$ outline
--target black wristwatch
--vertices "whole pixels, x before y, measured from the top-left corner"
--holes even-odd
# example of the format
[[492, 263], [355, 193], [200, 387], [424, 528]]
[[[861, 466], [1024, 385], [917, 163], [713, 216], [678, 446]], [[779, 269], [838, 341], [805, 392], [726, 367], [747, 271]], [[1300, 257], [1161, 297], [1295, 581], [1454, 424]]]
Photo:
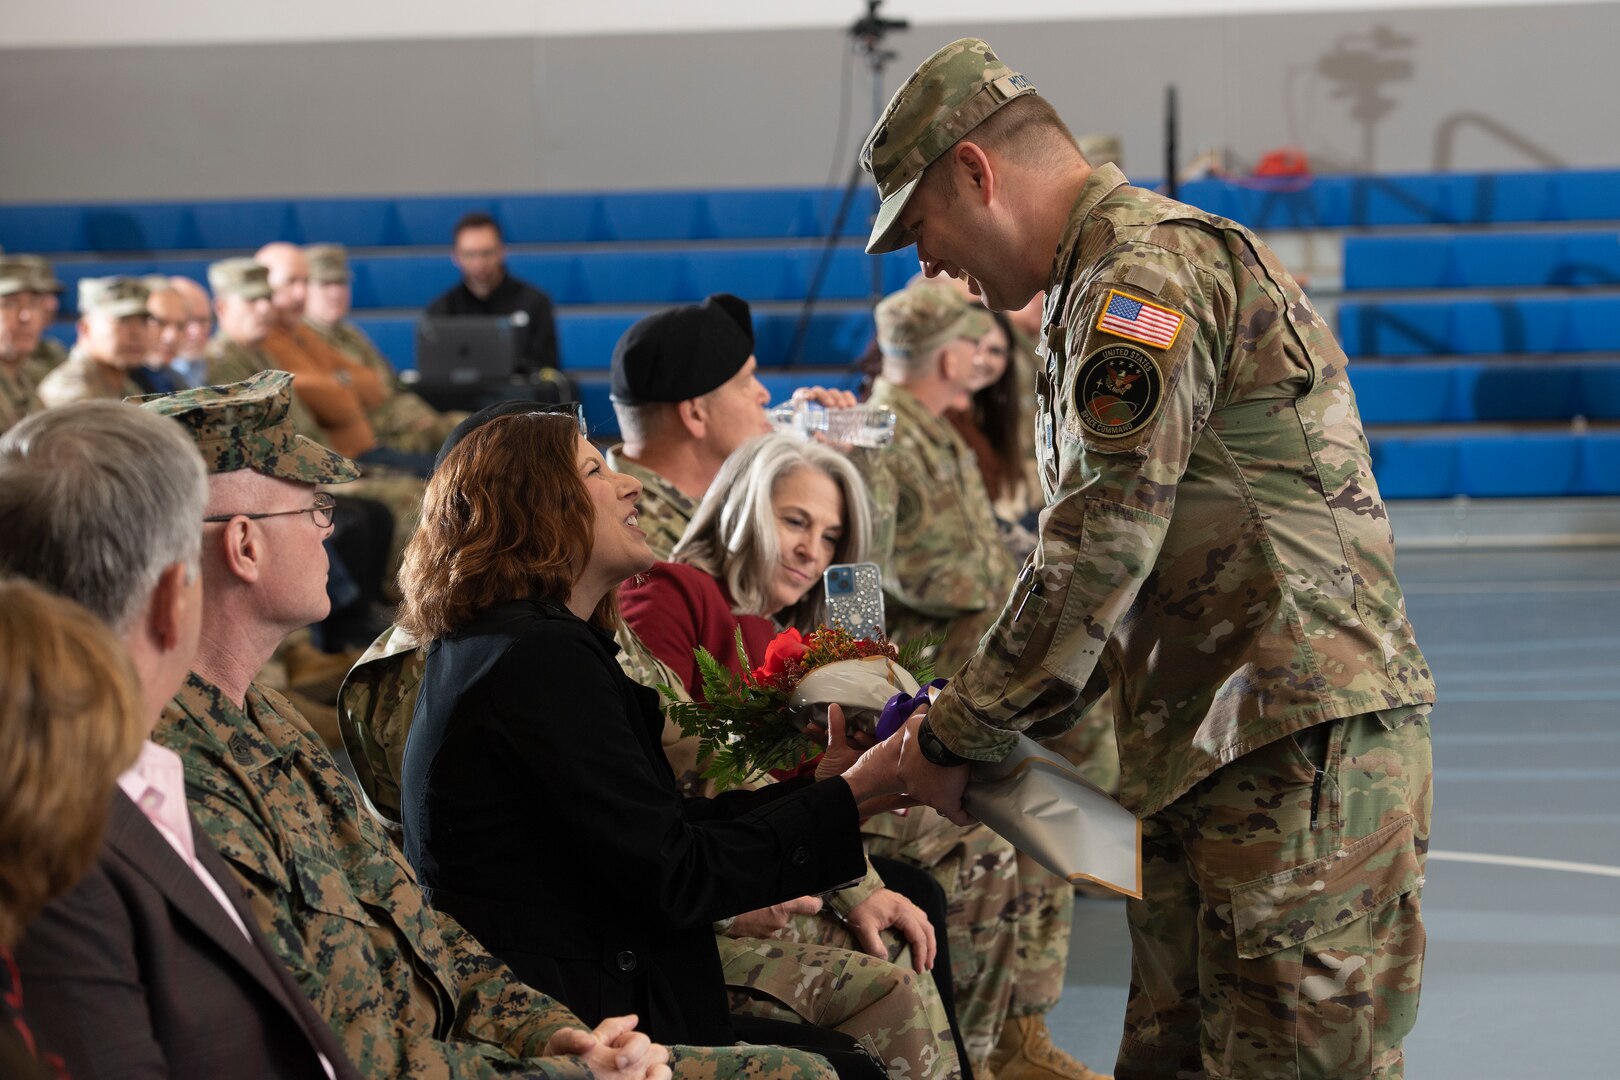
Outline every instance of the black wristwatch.
[[917, 733], [918, 745], [925, 759], [938, 766], [954, 766], [966, 764], [970, 760], [955, 753], [935, 734], [926, 717], [919, 726]]

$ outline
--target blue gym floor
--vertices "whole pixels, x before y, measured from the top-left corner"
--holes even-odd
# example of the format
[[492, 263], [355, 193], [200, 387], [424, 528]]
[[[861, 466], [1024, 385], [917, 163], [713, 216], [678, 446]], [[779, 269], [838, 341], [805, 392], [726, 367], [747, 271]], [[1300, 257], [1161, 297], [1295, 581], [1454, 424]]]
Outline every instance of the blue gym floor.
[[[1408, 1077], [1424, 1080], [1519, 1078], [1608, 1078], [1620, 1074], [1620, 681], [1620, 549], [1401, 552], [1397, 564], [1418, 638], [1438, 678], [1440, 702], [1434, 713], [1435, 809], [1424, 905], [1429, 945], [1419, 1019], [1407, 1045]], [[1111, 1070], [1120, 1030], [1130, 962], [1122, 902], [1079, 901], [1064, 998], [1050, 1020], [1056, 1042], [1102, 1072]]]

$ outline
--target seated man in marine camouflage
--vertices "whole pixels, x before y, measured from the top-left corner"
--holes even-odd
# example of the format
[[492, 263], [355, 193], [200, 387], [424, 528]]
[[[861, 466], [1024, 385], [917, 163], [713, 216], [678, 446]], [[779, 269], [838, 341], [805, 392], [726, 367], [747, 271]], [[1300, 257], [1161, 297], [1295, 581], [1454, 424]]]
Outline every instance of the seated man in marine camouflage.
[[[453, 921], [427, 907], [407, 861], [380, 826], [360, 808], [353, 789], [302, 716], [283, 698], [251, 680], [287, 631], [326, 613], [322, 541], [330, 525], [316, 485], [344, 483], [358, 474], [353, 463], [295, 434], [290, 421], [290, 376], [270, 371], [235, 386], [203, 388], [144, 399], [143, 406], [178, 420], [195, 439], [210, 473], [201, 559], [205, 595], [200, 646], [189, 678], [166, 710], [153, 739], [181, 754], [191, 812], [228, 861], [273, 946], [363, 1074], [373, 1078], [534, 1076], [573, 1080], [658, 1080], [660, 1070], [646, 1061], [621, 1065], [612, 1051], [634, 1023], [610, 1019], [589, 1036], [558, 1036], [559, 1028], [582, 1026], [565, 1006], [522, 985]], [[819, 1057], [767, 1046], [741, 1049], [671, 1047], [670, 1064], [677, 1079], [832, 1077]]]

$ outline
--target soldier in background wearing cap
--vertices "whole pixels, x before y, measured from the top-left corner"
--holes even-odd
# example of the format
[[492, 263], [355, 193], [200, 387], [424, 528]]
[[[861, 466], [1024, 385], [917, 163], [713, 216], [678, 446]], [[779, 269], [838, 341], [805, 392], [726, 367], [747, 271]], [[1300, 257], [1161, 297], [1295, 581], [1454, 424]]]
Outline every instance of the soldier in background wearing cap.
[[1119, 1077], [1262, 1076], [1400, 1077], [1403, 1039], [1415, 1019], [1424, 948], [1420, 904], [1432, 798], [1428, 716], [1435, 685], [1407, 620], [1393, 569], [1393, 542], [1339, 345], [1275, 254], [1242, 226], [1130, 186], [1116, 166], [1090, 167], [1053, 109], [982, 41], [964, 38], [930, 57], [895, 95], [862, 149], [883, 200], [868, 249], [875, 254], [915, 243], [924, 271], [966, 277], [992, 309], [1015, 309], [1047, 289], [1036, 414], [1043, 492], [1042, 541], [980, 649], [926, 712], [908, 721], [904, 761], [909, 793], [961, 821], [968, 761], [1003, 759], [1020, 730], [1042, 737], [1065, 729], [1108, 682], [1119, 692], [1120, 801], [1142, 818], [1144, 898], [1129, 903], [1133, 975], [1117, 1069]]
[[[765, 409], [770, 395], [757, 376], [753, 326], [748, 303], [730, 294], [713, 294], [702, 302], [663, 310], [635, 322], [618, 340], [612, 356], [610, 394], [623, 442], [608, 450], [608, 465], [641, 481], [640, 524], [656, 557], [667, 560], [724, 461], [743, 442], [770, 431]], [[816, 387], [795, 393], [831, 407], [851, 407], [857, 403], [852, 393]]]
[[[933, 634], [941, 639], [937, 669], [949, 673], [971, 656], [1016, 578], [1017, 568], [1005, 547], [972, 451], [943, 416], [948, 409], [965, 405], [978, 383], [974, 365], [978, 341], [990, 330], [990, 315], [942, 283], [922, 281], [884, 299], [875, 312], [883, 368], [869, 400], [897, 413], [895, 442], [883, 451], [851, 454], [872, 489], [877, 523], [872, 559], [883, 569], [887, 633], [898, 642]], [[960, 831], [933, 810], [919, 809], [905, 815], [877, 815], [862, 824], [872, 853], [919, 864], [939, 878], [952, 905], [951, 924], [969, 927], [975, 948], [952, 950], [959, 1016], [975, 1072], [990, 1071], [1000, 1080], [1036, 1077], [1092, 1078], [1092, 1071], [1062, 1052], [1024, 1053], [1050, 1044], [1044, 1019], [1061, 996], [1074, 899], [1068, 883], [1018, 856], [1009, 844], [983, 825]], [[1016, 936], [1016, 946], [1003, 949], [1006, 936]]]
[[352, 303], [351, 276], [345, 247], [331, 243], [306, 246], [304, 250], [310, 277], [304, 312], [304, 323], [327, 343], [377, 374], [386, 388], [382, 402], [368, 410], [367, 416], [380, 442], [413, 453], [436, 454], [454, 427], [469, 414], [462, 412], [440, 412], [401, 384], [397, 371], [366, 334], [349, 319]]
[[67, 360], [43, 379], [38, 388], [38, 398], [47, 409], [80, 400], [117, 399], [146, 392], [131, 374], [145, 362], [149, 339], [147, 304], [148, 289], [139, 279], [131, 277], [82, 278], [79, 284], [78, 339]]
[[39, 301], [34, 275], [26, 262], [13, 256], [0, 257], [0, 433], [4, 432], [30, 413], [42, 408], [37, 395], [37, 387], [51, 369], [51, 365], [35, 357], [35, 351], [44, 327], [43, 307]]
[[52, 370], [67, 359], [67, 350], [56, 340], [43, 334], [57, 319], [64, 285], [57, 277], [49, 260], [37, 254], [16, 254], [8, 257], [25, 264], [33, 282], [33, 291], [40, 306], [39, 326], [42, 333], [31, 355], [30, 359], [43, 366], [46, 371]]
[[[359, 474], [354, 463], [296, 434], [291, 418], [291, 376], [267, 371], [238, 385], [204, 388], [145, 399], [143, 406], [178, 420], [194, 438], [210, 474], [201, 563], [207, 600], [194, 669], [165, 712], [154, 738], [184, 758], [188, 799], [196, 819], [230, 862], [266, 935], [363, 1074], [373, 1079], [520, 1076], [637, 1080], [667, 1078], [666, 1051], [632, 1032], [633, 1020], [608, 1019], [591, 1036], [564, 1005], [523, 985], [452, 920], [429, 909], [409, 865], [377, 822], [362, 809], [349, 783], [301, 715], [283, 698], [251, 680], [286, 631], [322, 616], [326, 605], [321, 541], [331, 524], [316, 486], [347, 482]], [[674, 1047], [675, 1075], [701, 1080], [744, 1075], [778, 1078], [830, 1076], [818, 1058], [773, 1048], [741, 1050]], [[634, 1058], [621, 1068], [613, 1059], [622, 1053]]]

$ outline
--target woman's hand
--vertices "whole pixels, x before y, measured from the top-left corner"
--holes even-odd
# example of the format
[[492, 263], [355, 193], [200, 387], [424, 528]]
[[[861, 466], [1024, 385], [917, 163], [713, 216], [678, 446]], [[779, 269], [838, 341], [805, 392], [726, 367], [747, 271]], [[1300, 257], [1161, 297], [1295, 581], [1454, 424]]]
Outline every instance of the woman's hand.
[[888, 959], [888, 951], [881, 938], [881, 931], [892, 928], [906, 940], [911, 949], [914, 968], [919, 973], [932, 969], [938, 951], [935, 931], [925, 912], [906, 897], [885, 887], [877, 891], [850, 911], [845, 920], [864, 951], [881, 958]]
[[811, 915], [817, 914], [823, 906], [822, 900], [815, 896], [803, 896], [782, 903], [744, 913], [734, 918], [725, 930], [726, 936], [737, 938], [768, 938], [785, 928], [793, 916], [802, 914]]
[[561, 1028], [553, 1034], [546, 1045], [543, 1056], [578, 1056], [588, 1065], [595, 1080], [671, 1080], [668, 1047], [651, 1041], [645, 1034], [634, 1031], [639, 1018], [633, 1015], [607, 1018], [590, 1033], [576, 1028]]

